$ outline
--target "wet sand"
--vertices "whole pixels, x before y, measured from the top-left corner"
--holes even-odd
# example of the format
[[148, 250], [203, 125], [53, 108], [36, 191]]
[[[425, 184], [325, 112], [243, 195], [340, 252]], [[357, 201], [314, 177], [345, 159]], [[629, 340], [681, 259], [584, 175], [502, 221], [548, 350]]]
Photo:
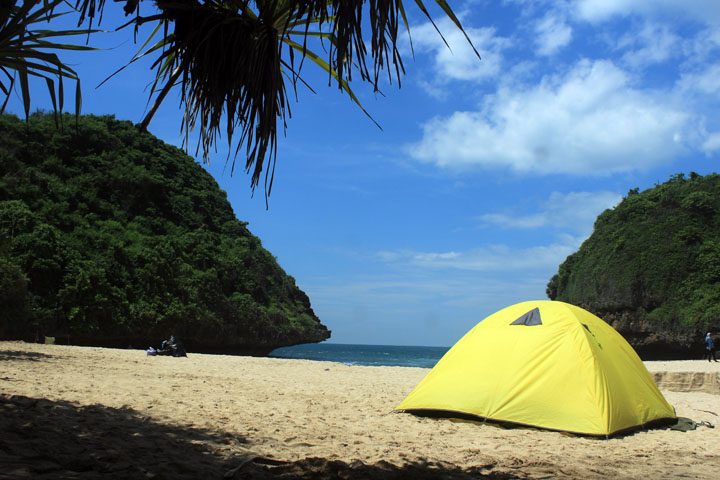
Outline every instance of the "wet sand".
[[0, 478], [322, 478], [422, 478], [668, 478], [717, 478], [720, 467], [720, 364], [703, 361], [645, 362], [669, 402], [675, 407], [678, 416], [715, 425], [685, 432], [665, 428], [637, 432], [627, 436], [602, 440], [524, 428], [507, 429], [490, 425], [417, 417], [392, 410], [430, 370], [400, 367], [364, 367], [314, 361], [190, 354], [188, 358], [148, 357], [144, 351], [0, 342]]

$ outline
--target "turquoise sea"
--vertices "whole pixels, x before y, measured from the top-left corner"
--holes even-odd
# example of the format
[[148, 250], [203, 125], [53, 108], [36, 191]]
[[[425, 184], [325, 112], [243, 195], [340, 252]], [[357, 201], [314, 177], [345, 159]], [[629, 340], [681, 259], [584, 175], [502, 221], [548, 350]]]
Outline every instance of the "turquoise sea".
[[321, 343], [319, 344], [307, 344], [280, 348], [273, 351], [269, 356], [279, 358], [303, 359], [321, 361], [337, 362], [349, 365], [376, 366], [396, 366], [432, 368], [443, 355], [448, 351], [450, 347], [393, 346], [381, 345], [366, 345]]

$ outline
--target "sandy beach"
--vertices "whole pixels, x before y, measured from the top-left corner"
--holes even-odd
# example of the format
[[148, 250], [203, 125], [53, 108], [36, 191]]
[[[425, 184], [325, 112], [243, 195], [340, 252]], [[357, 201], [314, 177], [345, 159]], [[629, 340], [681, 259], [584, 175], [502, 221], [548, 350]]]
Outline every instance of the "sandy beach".
[[0, 479], [21, 478], [409, 478], [636, 478], [640, 479], [715, 478], [720, 474], [720, 364], [701, 361], [645, 362], [669, 402], [674, 406], [679, 417], [713, 424], [715, 428], [702, 425], [685, 432], [667, 428], [643, 431], [619, 438], [595, 439], [525, 428], [507, 429], [491, 425], [417, 417], [392, 410], [430, 370], [417, 368], [348, 366], [336, 363], [267, 358], [190, 354], [188, 358], [148, 357], [144, 351], [0, 342]]

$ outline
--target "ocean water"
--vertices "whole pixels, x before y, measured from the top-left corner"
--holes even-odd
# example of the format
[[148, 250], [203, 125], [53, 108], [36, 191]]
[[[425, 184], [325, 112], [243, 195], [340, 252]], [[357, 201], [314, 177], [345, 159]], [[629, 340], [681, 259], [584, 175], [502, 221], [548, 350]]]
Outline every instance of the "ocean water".
[[443, 355], [448, 351], [449, 347], [392, 346], [380, 345], [365, 345], [320, 343], [318, 344], [308, 344], [279, 348], [270, 353], [270, 357], [337, 362], [349, 365], [376, 366], [398, 366], [428, 368], [432, 368]]

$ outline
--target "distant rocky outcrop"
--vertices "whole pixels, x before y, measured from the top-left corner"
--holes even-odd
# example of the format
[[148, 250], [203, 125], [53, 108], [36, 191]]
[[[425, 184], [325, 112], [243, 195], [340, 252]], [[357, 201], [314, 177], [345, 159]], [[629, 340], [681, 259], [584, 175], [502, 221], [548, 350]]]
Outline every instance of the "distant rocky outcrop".
[[54, 116], [36, 114], [27, 123], [9, 115], [0, 116], [0, 339], [36, 340], [50, 335], [59, 343], [123, 347], [157, 345], [171, 334], [181, 337], [189, 351], [266, 354], [277, 347], [326, 340], [331, 333], [317, 318], [307, 297], [235, 213], [214, 179], [188, 155], [128, 123], [110, 117], [82, 116], [77, 124], [73, 116], [64, 117], [64, 128], [56, 128]]
[[706, 332], [720, 333], [720, 175], [702, 176], [692, 173], [688, 179], [680, 173], [664, 183], [642, 192], [635, 188], [613, 209], [608, 209], [597, 218], [592, 235], [559, 266], [558, 273], [548, 282], [547, 291], [549, 298], [568, 302], [588, 309], [609, 323], [625, 337], [644, 359], [699, 358], [703, 355], [703, 339]]

